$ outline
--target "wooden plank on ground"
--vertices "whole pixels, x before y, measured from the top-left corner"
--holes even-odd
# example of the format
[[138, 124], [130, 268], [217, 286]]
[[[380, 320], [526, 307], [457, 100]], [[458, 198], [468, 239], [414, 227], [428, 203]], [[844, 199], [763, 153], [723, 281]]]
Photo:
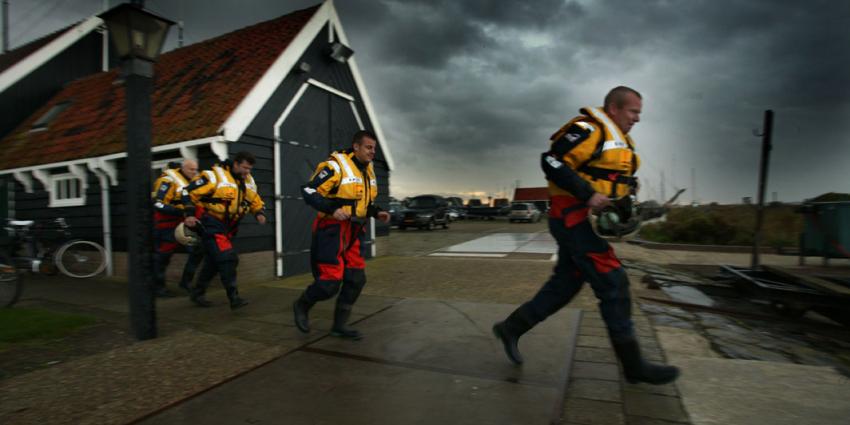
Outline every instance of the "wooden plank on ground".
[[764, 270], [787, 278], [794, 279], [810, 287], [830, 293], [843, 295], [844, 296], [850, 296], [850, 288], [830, 281], [829, 280], [805, 274], [791, 269], [771, 266], [763, 266]]

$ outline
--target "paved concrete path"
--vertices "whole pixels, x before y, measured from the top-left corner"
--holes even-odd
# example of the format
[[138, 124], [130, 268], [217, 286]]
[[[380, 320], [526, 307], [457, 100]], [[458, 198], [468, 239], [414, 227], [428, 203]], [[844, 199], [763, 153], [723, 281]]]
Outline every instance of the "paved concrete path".
[[364, 424], [387, 423], [420, 424], [546, 424], [559, 420], [580, 320], [580, 310], [565, 309], [536, 328], [523, 338], [523, 348], [527, 354], [526, 366], [516, 368], [506, 360], [500, 344], [492, 336], [490, 326], [514, 309], [511, 305], [409, 299], [400, 301], [363, 318], [355, 326], [367, 336], [362, 341], [353, 341], [325, 337], [309, 343], [266, 365], [147, 419], [144, 424], [194, 423], [217, 424], [251, 423], [324, 424]]

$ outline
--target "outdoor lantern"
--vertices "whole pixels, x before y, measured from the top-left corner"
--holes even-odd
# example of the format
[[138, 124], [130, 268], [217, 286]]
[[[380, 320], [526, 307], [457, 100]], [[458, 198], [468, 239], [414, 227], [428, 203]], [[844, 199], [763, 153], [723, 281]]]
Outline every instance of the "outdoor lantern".
[[109, 10], [99, 15], [105, 22], [117, 53], [121, 59], [136, 58], [144, 59], [152, 62], [156, 60], [160, 53], [169, 29], [175, 22], [145, 10], [139, 3], [124, 3]]
[[126, 195], [128, 212], [127, 217], [127, 261], [130, 323], [137, 340], [154, 339], [157, 335], [154, 286], [151, 278], [152, 260], [152, 205], [150, 201], [152, 145], [153, 124], [151, 110], [153, 87], [154, 65], [160, 53], [169, 29], [174, 22], [159, 16], [144, 9], [142, 0], [135, 0], [131, 3], [122, 4], [99, 15], [105, 22], [118, 55], [122, 62], [121, 67], [125, 97], [127, 166]]
[[330, 47], [330, 57], [339, 62], [344, 63], [353, 55], [354, 51], [349, 47], [343, 44], [338, 42], [333, 42]]

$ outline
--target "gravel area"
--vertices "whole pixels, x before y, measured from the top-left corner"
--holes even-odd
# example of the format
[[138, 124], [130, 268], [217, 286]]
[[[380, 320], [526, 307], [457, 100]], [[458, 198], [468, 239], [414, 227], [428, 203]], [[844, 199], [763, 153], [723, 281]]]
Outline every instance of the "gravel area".
[[18, 424], [124, 424], [152, 411], [178, 402], [186, 397], [231, 378], [281, 355], [284, 349], [233, 338], [190, 331], [184, 331], [169, 336], [116, 349], [0, 381], [0, 422], [7, 425]]

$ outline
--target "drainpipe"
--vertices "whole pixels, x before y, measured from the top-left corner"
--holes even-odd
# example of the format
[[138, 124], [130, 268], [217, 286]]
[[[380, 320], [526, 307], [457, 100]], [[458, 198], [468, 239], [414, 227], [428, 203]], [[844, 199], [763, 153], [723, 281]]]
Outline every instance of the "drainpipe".
[[114, 173], [115, 169], [110, 169], [110, 165], [102, 160], [92, 160], [87, 164], [89, 169], [98, 177], [101, 194], [102, 224], [103, 234], [103, 239], [107, 262], [106, 273], [110, 277], [114, 275], [111, 225], [110, 202], [109, 191], [110, 173]]
[[101, 193], [103, 237], [105, 250], [107, 255], [107, 269], [106, 267], [107, 276], [113, 276], [113, 254], [111, 232], [110, 201], [108, 182], [107, 176], [102, 171], [98, 171], [97, 173], [100, 183]]
[[[102, 71], [105, 72], [109, 70], [109, 37], [108, 30], [104, 23], [103, 28], [101, 35], [102, 35]], [[109, 8], [109, 0], [103, 0], [102, 5], [102, 12], [106, 12]]]
[[282, 232], [282, 196], [280, 168], [280, 146], [281, 142], [277, 125], [275, 128], [274, 153], [274, 189], [275, 211], [275, 249], [276, 277], [282, 277], [283, 273], [283, 255]]

